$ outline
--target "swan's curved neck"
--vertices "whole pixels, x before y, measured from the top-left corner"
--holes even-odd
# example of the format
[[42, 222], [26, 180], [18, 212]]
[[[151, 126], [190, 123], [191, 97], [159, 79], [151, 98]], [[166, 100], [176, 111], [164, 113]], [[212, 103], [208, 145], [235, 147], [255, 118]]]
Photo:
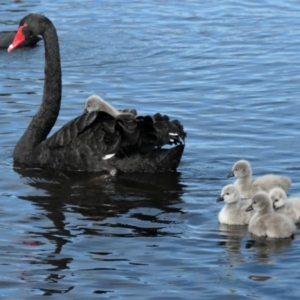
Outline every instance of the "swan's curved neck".
[[51, 22], [49, 22], [46, 27], [46, 28], [42, 34], [44, 42], [45, 52], [45, 78], [42, 102], [38, 112], [33, 118], [23, 135], [16, 145], [14, 152], [14, 159], [22, 162], [22, 161], [26, 162], [31, 161], [31, 157], [36, 147], [43, 141], [44, 141], [54, 125], [58, 116], [60, 108], [62, 87], [61, 80], [61, 69], [59, 49], [57, 33], [55, 28]]

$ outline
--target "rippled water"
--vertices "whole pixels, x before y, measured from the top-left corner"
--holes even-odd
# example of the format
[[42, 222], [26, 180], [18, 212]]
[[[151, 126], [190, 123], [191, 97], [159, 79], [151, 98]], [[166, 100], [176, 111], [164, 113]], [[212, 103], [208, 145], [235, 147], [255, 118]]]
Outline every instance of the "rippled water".
[[42, 93], [44, 57], [43, 43], [33, 49], [19, 49], [9, 54], [4, 50], [0, 50], [0, 197], [0, 296], [12, 299], [38, 299], [43, 295], [62, 299], [93, 299], [104, 298], [137, 299], [226, 299], [278, 298], [298, 299], [298, 271], [300, 247], [298, 230], [294, 240], [272, 240], [258, 239], [249, 235], [246, 227], [218, 226], [217, 214], [222, 205], [214, 202], [224, 185], [230, 182], [226, 177], [234, 162], [241, 158], [250, 159], [255, 176], [270, 172], [287, 174], [294, 182], [289, 195], [300, 195], [298, 175], [300, 171], [299, 149], [300, 73], [300, 4], [296, 1], [128, 1], [115, 0], [93, 1], [0, 1], [0, 30], [15, 30], [20, 19], [29, 12], [44, 13], [53, 21], [59, 34], [63, 73], [63, 100], [61, 112], [54, 130], [82, 112], [85, 99], [92, 93], [98, 93], [118, 108], [135, 107], [140, 114], [162, 112], [181, 120], [188, 133], [185, 152], [177, 174], [133, 175], [107, 179], [90, 177], [53, 171], [13, 169], [12, 149], [40, 105]]

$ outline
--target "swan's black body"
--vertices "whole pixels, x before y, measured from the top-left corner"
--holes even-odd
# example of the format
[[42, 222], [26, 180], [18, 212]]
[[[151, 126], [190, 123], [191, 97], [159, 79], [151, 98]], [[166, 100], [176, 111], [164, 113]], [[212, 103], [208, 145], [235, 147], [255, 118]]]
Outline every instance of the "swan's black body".
[[[117, 171], [128, 172], [160, 172], [177, 170], [184, 148], [183, 143], [186, 135], [181, 124], [176, 120], [170, 121], [169, 117], [158, 114], [153, 116], [137, 117], [131, 120], [121, 119], [116, 119], [104, 112], [95, 111], [79, 116], [65, 125], [52, 136], [47, 139], [47, 136], [55, 123], [60, 109], [62, 84], [61, 83], [61, 70], [58, 40], [55, 28], [49, 19], [41, 15], [30, 14], [21, 20], [20, 27], [24, 36], [28, 37], [41, 34], [44, 40], [45, 50], [45, 79], [42, 103], [38, 112], [33, 118], [26, 131], [16, 145], [13, 156], [15, 161], [37, 166], [66, 170], [75, 170], [93, 172], [107, 171], [114, 175]], [[176, 145], [169, 149], [161, 149], [165, 144]], [[112, 158], [104, 159], [106, 155], [116, 153]]]
[[[8, 48], [9, 46], [12, 42], [16, 34], [16, 31], [1, 31], [0, 34], [0, 48]], [[27, 40], [26, 40], [19, 46], [22, 47], [34, 47], [41, 39], [41, 38], [35, 35], [33, 36]]]

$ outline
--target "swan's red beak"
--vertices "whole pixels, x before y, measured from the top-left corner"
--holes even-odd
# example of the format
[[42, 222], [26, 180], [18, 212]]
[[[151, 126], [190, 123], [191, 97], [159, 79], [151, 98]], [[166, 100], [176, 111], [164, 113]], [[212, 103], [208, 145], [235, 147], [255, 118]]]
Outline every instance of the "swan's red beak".
[[26, 26], [24, 25], [23, 25], [19, 27], [17, 32], [15, 36], [13, 41], [10, 46], [9, 46], [7, 51], [10, 52], [21, 44], [25, 39], [24, 35], [23, 34], [23, 28]]

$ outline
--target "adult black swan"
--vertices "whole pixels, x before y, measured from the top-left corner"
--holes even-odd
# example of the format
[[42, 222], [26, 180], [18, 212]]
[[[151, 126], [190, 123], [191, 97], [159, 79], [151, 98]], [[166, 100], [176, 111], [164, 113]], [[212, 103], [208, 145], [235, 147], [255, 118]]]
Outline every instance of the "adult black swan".
[[[61, 69], [58, 39], [55, 27], [49, 19], [42, 15], [36, 14], [29, 14], [20, 21], [19, 27], [13, 42], [8, 48], [9, 52], [25, 40], [35, 35], [43, 35], [45, 50], [45, 79], [42, 103], [37, 113], [32, 119], [27, 129], [16, 145], [13, 156], [15, 161], [35, 166], [46, 167], [64, 170], [73, 170], [93, 172], [106, 171], [113, 175], [119, 171], [128, 173], [135, 172], [159, 172], [174, 171], [178, 167], [184, 148], [185, 133], [182, 126], [178, 120], [170, 121], [168, 116], [157, 114], [153, 116], [140, 116], [130, 120], [121, 118], [117, 119], [103, 111], [94, 111], [83, 114], [69, 122], [48, 139], [47, 136], [55, 123], [60, 110], [62, 86], [61, 81]], [[170, 144], [171, 148], [165, 149], [161, 148], [166, 144]]]
[[[0, 34], [0, 48], [7, 48], [12, 42], [16, 34], [16, 31], [1, 31]], [[26, 40], [24, 40], [24, 42], [20, 44], [20, 47], [33, 47], [42, 39], [34, 34], [33, 36]]]

